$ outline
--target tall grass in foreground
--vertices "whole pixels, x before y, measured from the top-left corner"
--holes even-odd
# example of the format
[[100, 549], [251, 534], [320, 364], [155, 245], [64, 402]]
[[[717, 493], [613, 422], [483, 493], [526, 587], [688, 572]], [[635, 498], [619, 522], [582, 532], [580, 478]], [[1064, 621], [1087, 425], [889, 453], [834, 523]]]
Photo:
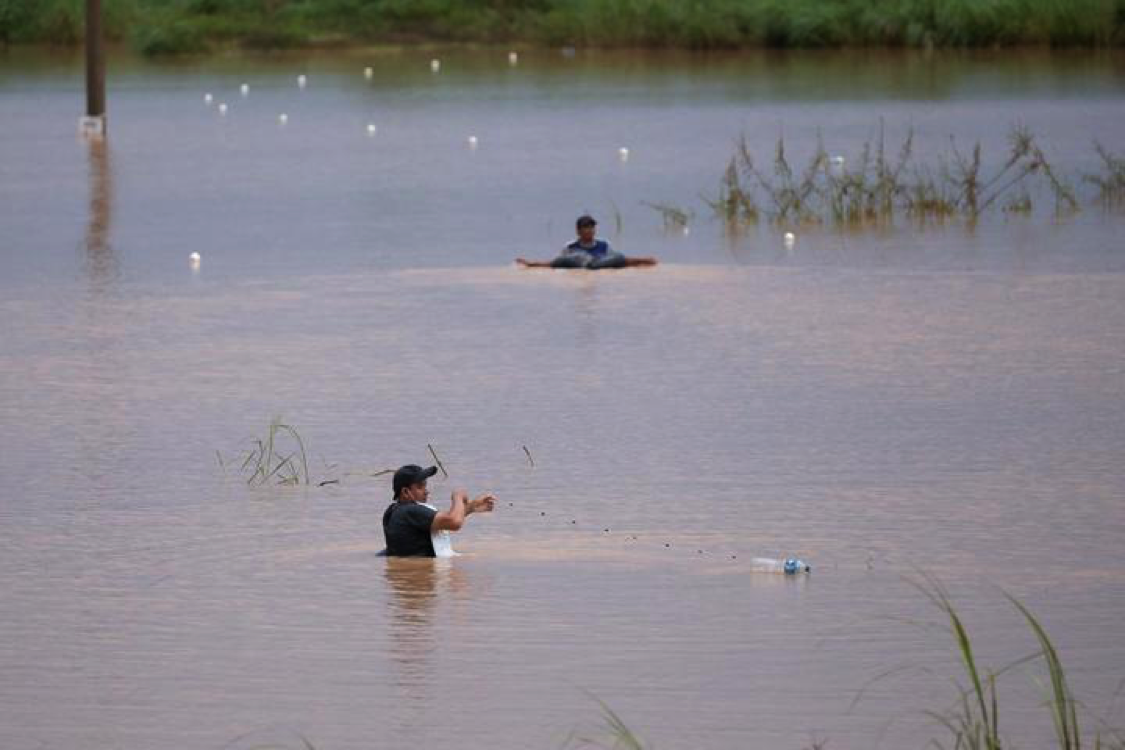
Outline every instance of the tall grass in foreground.
[[[988, 211], [999, 208], [1006, 213], [1030, 213], [1034, 208], [1033, 195], [1048, 194], [1054, 213], [1065, 214], [1081, 209], [1075, 189], [1053, 166], [1031, 132], [1023, 127], [1012, 128], [1008, 136], [1008, 152], [996, 167], [987, 170], [979, 141], [966, 151], [951, 137], [948, 148], [933, 164], [916, 161], [912, 130], [894, 153], [890, 154], [881, 125], [876, 140], [863, 143], [858, 159], [851, 165], [841, 156], [829, 156], [821, 140], [804, 168], [793, 166], [783, 137], [777, 141], [769, 167], [762, 167], [755, 158], [745, 135], [741, 136], [720, 182], [717, 198], [704, 200], [731, 231], [758, 223], [761, 217], [780, 225], [829, 225], [854, 228], [892, 225], [900, 216], [922, 224], [959, 220], [975, 222]], [[1125, 203], [1125, 160], [1096, 143], [1105, 174], [1085, 175], [1083, 180], [1099, 187], [1102, 202], [1108, 206]]]
[[[949, 734], [945, 741], [936, 738], [928, 744], [942, 750], [1003, 750], [1010, 747], [1002, 738], [1000, 730], [1000, 703], [996, 680], [1011, 669], [1041, 659], [1046, 669], [1044, 705], [1051, 715], [1055, 733], [1053, 746], [1059, 750], [1081, 750], [1084, 742], [1094, 750], [1125, 750], [1125, 732], [1104, 725], [1092, 734], [1083, 734], [1080, 725], [1080, 703], [1073, 695], [1056, 648], [1041, 624], [1025, 605], [1009, 594], [1003, 594], [1019, 612], [1035, 636], [1039, 648], [1033, 653], [995, 672], [983, 670], [979, 663], [966, 627], [946, 590], [936, 578], [924, 576], [922, 582], [910, 582], [943, 613], [948, 622], [968, 685], [959, 684], [956, 705], [949, 710], [925, 712]], [[646, 750], [646, 746], [615, 712], [597, 697], [604, 723], [602, 737], [572, 734], [567, 744], [629, 750]], [[828, 742], [813, 742], [812, 750], [823, 748]]]
[[[1019, 612], [1035, 636], [1039, 649], [1032, 654], [1009, 665], [1000, 671], [982, 676], [968, 633], [946, 590], [935, 578], [927, 576], [922, 583], [915, 584], [947, 617], [969, 685], [960, 689], [957, 707], [945, 712], [927, 712], [949, 732], [950, 747], [956, 750], [1000, 750], [1008, 745], [1002, 743], [999, 725], [999, 704], [996, 680], [1004, 672], [1028, 662], [1041, 660], [1046, 668], [1045, 699], [1044, 704], [1050, 712], [1055, 732], [1055, 747], [1059, 750], [1081, 750], [1084, 738], [1079, 721], [1079, 703], [1071, 691], [1062, 662], [1052, 641], [1039, 621], [1024, 604], [1009, 594], [1003, 594]], [[1119, 730], [1104, 728], [1088, 736], [1094, 749], [1125, 749], [1125, 737]], [[935, 740], [936, 747], [945, 748], [945, 744]]]
[[587, 734], [571, 733], [563, 747], [592, 747], [609, 748], [613, 750], [646, 750], [646, 746], [640, 739], [617, 714], [603, 701], [590, 693], [591, 698], [599, 704], [603, 722], [603, 736], [591, 736]]

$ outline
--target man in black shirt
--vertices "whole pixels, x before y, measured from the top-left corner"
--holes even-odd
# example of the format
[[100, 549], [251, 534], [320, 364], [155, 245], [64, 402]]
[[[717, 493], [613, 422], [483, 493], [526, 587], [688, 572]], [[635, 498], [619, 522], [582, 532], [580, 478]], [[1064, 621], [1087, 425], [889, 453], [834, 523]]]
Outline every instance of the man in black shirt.
[[396, 471], [393, 478], [394, 502], [384, 511], [383, 526], [387, 548], [386, 553], [390, 556], [412, 556], [435, 557], [432, 534], [442, 531], [459, 531], [467, 516], [476, 512], [488, 512], [493, 510], [495, 499], [489, 493], [472, 500], [464, 490], [455, 490], [452, 494], [450, 510], [439, 512], [425, 504], [429, 495], [426, 483], [437, 471], [436, 467], [423, 468], [416, 465], [404, 465]]

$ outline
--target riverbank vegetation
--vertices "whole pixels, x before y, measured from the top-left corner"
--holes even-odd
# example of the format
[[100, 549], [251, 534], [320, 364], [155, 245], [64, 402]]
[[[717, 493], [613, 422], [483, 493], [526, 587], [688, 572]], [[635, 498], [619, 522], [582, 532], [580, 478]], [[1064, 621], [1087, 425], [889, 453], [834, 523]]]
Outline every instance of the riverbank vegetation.
[[[1078, 183], [1096, 187], [1096, 200], [1107, 208], [1119, 208], [1125, 201], [1125, 158], [1094, 142], [1102, 171], [1080, 175], [1075, 179], [1059, 174], [1029, 129], [1016, 126], [1008, 135], [1008, 152], [989, 169], [979, 142], [966, 149], [951, 138], [947, 150], [928, 163], [915, 158], [913, 133], [908, 133], [899, 146], [890, 153], [881, 127], [875, 142], [863, 143], [857, 158], [850, 160], [841, 155], [831, 156], [821, 141], [804, 167], [794, 167], [783, 137], [778, 140], [771, 160], [761, 163], [755, 158], [745, 136], [739, 139], [721, 180], [717, 197], [704, 199], [732, 232], [765, 220], [780, 226], [821, 225], [854, 228], [889, 226], [901, 217], [922, 225], [957, 220], [973, 223], [990, 210], [1010, 214], [1029, 214], [1044, 201], [1055, 215], [1079, 211]], [[660, 206], [667, 225], [667, 207]]]
[[[489, 0], [103, 0], [105, 27], [111, 39], [131, 43], [147, 54], [194, 53], [230, 46], [263, 49], [382, 43], [459, 42], [545, 46], [710, 49], [775, 48], [822, 48], [856, 46], [917, 47], [965, 47], [1035, 45], [1101, 47], [1125, 45], [1125, 0], [784, 0]], [[82, 40], [84, 0], [0, 0], [0, 43], [78, 44]]]

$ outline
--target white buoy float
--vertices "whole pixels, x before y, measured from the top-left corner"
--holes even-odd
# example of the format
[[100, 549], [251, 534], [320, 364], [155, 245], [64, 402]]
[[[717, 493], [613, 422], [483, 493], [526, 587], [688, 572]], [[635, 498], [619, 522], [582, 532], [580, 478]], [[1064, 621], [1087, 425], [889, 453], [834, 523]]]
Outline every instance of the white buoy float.
[[440, 72], [441, 66], [441, 61], [435, 58], [430, 61], [430, 68], [433, 73], [437, 73]]
[[299, 88], [304, 89], [307, 84], [307, 76], [303, 74], [297, 76], [297, 84]]
[[474, 149], [477, 148], [479, 142], [477, 137], [474, 135], [470, 135], [467, 139], [467, 143], [470, 149]]
[[510, 51], [508, 54], [508, 62], [510, 66], [517, 66], [519, 57], [518, 53], [514, 51]]
[[278, 120], [281, 125], [287, 124], [288, 120], [288, 116], [285, 112], [278, 115]]
[[786, 249], [791, 249], [794, 247], [796, 238], [792, 232], [786, 232], [783, 237], [783, 242]]
[[201, 260], [201, 255], [197, 252], [192, 252], [189, 256], [189, 264], [193, 269], [197, 269], [199, 267]]
[[618, 149], [618, 153], [620, 160], [624, 162], [629, 159], [630, 152], [627, 147], [622, 147]]
[[365, 67], [364, 72], [364, 77], [369, 80], [373, 78], [374, 71], [372, 67]]
[[228, 105], [225, 103], [220, 103], [218, 106], [218, 111], [220, 115], [224, 115], [227, 113]]
[[685, 225], [682, 228], [682, 232], [683, 236], [687, 236], [690, 234], [690, 230], [689, 226]]
[[210, 93], [204, 93], [203, 99], [206, 105], [211, 105], [213, 101], [213, 95]]
[[371, 137], [375, 136], [377, 132], [377, 126], [373, 123], [368, 123], [366, 127], [367, 136]]
[[240, 92], [242, 97], [247, 97], [250, 89], [249, 84], [243, 82], [240, 87]]

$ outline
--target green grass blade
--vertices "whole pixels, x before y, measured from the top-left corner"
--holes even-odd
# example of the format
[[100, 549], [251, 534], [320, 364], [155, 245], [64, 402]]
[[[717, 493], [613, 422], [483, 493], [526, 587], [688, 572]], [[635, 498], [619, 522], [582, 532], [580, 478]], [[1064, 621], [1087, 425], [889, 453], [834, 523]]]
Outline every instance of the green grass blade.
[[1080, 750], [1081, 744], [1075, 702], [1066, 682], [1065, 673], [1053, 643], [1039, 622], [1023, 604], [1005, 591], [1004, 596], [1020, 611], [1035, 634], [1042, 649], [1042, 653], [1047, 666], [1051, 689], [1051, 704], [1052, 714], [1055, 719], [1057, 738], [1061, 750]]
[[307, 463], [307, 455], [303, 441], [296, 429], [289, 425], [283, 424], [278, 427], [287, 431], [294, 439], [298, 444], [304, 475], [304, 483], [309, 484], [309, 475]]

